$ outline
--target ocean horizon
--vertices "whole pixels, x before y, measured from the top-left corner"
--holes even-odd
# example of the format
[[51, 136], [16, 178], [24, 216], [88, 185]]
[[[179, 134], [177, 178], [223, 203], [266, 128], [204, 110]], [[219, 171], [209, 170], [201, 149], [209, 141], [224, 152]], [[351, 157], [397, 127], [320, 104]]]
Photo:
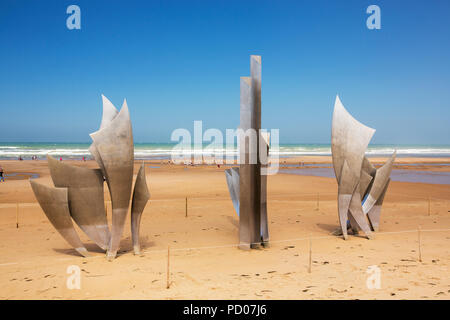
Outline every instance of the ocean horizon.
[[[89, 160], [92, 157], [88, 149], [91, 143], [35, 142], [4, 142], [0, 144], [0, 159], [5, 160], [13, 160], [21, 157], [26, 160], [36, 156], [40, 159], [45, 159], [47, 154], [57, 157], [61, 157], [67, 159], [81, 159], [84, 157]], [[450, 145], [401, 145], [373, 144], [368, 147], [366, 155], [371, 156], [390, 156], [395, 149], [399, 157], [450, 157]], [[331, 155], [331, 148], [330, 144], [326, 144], [291, 143], [289, 144], [280, 144], [278, 150], [271, 149], [271, 155], [281, 157], [304, 156], [327, 156]], [[135, 143], [135, 159], [169, 159], [173, 149], [178, 143]], [[229, 149], [224, 146], [200, 151], [204, 155], [210, 155], [213, 151], [217, 155], [237, 155], [236, 145]], [[207, 147], [208, 143], [202, 146]]]

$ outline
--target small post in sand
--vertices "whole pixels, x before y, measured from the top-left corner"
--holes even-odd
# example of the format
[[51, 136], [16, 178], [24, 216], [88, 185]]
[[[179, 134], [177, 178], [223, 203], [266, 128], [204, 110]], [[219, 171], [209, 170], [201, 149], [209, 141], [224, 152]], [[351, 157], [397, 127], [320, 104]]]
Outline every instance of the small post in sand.
[[188, 217], [188, 200], [186, 196], [185, 201], [185, 217]]
[[428, 216], [432, 215], [431, 214], [431, 200], [429, 196], [428, 198]]
[[422, 262], [421, 245], [421, 227], [419, 224], [418, 231], [418, 248], [419, 258], [419, 262]]
[[19, 228], [19, 203], [16, 203], [16, 228]]
[[167, 259], [167, 278], [166, 289], [169, 289], [170, 287], [170, 247], [168, 244]]
[[311, 273], [312, 265], [312, 238], [310, 233], [309, 240], [309, 262], [308, 273]]

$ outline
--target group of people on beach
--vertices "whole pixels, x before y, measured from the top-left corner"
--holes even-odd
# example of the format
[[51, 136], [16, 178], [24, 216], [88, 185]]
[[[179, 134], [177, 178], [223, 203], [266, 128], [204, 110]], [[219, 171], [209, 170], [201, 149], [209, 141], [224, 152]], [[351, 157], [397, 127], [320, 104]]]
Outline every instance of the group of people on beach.
[[[31, 158], [31, 160], [38, 160], [38, 157], [35, 155], [34, 154]], [[24, 160], [22, 156], [20, 154], [18, 158], [19, 161], [23, 161]]]
[[[34, 155], [31, 158], [31, 160], [38, 160], [38, 156]], [[20, 155], [18, 158], [19, 161], [23, 161], [24, 160], [22, 156]], [[84, 155], [82, 158], [82, 161], [86, 161], [86, 157]], [[61, 156], [59, 159], [61, 161], [63, 160]]]

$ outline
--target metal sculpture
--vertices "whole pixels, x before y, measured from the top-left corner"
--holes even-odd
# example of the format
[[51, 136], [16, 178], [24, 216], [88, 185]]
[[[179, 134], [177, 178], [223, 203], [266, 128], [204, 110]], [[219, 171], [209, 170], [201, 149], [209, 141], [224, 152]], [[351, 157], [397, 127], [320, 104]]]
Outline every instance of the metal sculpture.
[[395, 158], [395, 152], [382, 168], [377, 170], [364, 155], [368, 145], [375, 131], [359, 122], [348, 113], [337, 95], [334, 110], [332, 124], [332, 141], [331, 146], [334, 171], [338, 184], [338, 210], [341, 233], [346, 240], [348, 236], [348, 226], [356, 233], [361, 229], [369, 239], [373, 236], [371, 231], [378, 231], [381, 207], [389, 182], [389, 177]]
[[80, 254], [86, 258], [90, 255], [82, 243], [72, 223], [68, 202], [68, 188], [56, 188], [43, 185], [33, 180], [30, 180], [31, 187], [39, 203], [50, 222], [66, 241]]
[[[100, 168], [92, 169], [69, 165], [58, 161], [49, 155], [48, 162], [52, 179], [56, 188], [46, 187], [31, 181], [32, 188], [38, 201], [50, 221], [68, 242], [81, 254], [87, 256], [87, 252], [78, 237], [72, 223], [71, 217], [88, 236], [92, 240], [101, 248], [107, 251], [107, 259], [113, 260], [117, 253], [129, 207], [133, 176], [134, 150], [131, 122], [126, 100], [119, 112], [109, 100], [102, 95], [103, 105], [103, 114], [100, 129], [90, 135], [93, 141], [89, 149]], [[133, 195], [131, 222], [133, 243], [135, 253], [140, 253], [139, 238], [139, 227], [141, 214], [150, 196], [146, 183], [145, 170], [142, 164], [138, 174]], [[110, 233], [108, 226], [104, 204], [104, 194], [103, 189], [105, 179], [107, 183], [112, 203], [112, 228]]]
[[264, 148], [268, 151], [268, 136], [262, 136], [260, 132], [261, 126], [261, 57], [253, 55], [250, 58], [250, 77], [240, 77], [240, 102], [239, 151], [240, 158], [239, 168], [233, 168], [225, 171], [228, 187], [233, 203], [235, 209], [239, 216], [239, 248], [246, 250], [259, 247], [261, 244], [265, 246], [268, 245], [269, 237], [267, 223], [266, 186], [266, 178], [261, 176], [261, 168], [260, 149]]
[[131, 226], [132, 240], [134, 252], [137, 255], [141, 253], [140, 248], [139, 234], [141, 217], [147, 202], [150, 198], [150, 194], [147, 186], [145, 172], [145, 167], [143, 162], [137, 175], [137, 176], [134, 188], [132, 200], [131, 215]]

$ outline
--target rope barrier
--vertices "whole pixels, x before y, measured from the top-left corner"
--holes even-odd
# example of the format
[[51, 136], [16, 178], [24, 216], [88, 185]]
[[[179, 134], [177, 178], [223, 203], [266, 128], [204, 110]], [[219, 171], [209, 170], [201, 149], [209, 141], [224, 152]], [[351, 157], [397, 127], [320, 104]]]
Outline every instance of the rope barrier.
[[[392, 196], [392, 195], [414, 199], [421, 200], [425, 200], [450, 201], [450, 194], [448, 198], [440, 198], [424, 196], [415, 196], [403, 194], [393, 193], [388, 193], [387, 196]], [[319, 193], [315, 192], [313, 193], [306, 193], [287, 195], [287, 197], [293, 197], [312, 196], [316, 197], [310, 200], [316, 200], [318, 195], [332, 195], [337, 197], [337, 192], [323, 192]], [[227, 194], [226, 196], [202, 197], [187, 197], [191, 200], [230, 200], [230, 198]], [[179, 201], [185, 201], [186, 197], [176, 197], [178, 198], [160, 199], [149, 199], [150, 202]], [[274, 201], [275, 202], [287, 201], [296, 202], [301, 201], [305, 201], [307, 200], [295, 199], [274, 199], [268, 198], [268, 202]], [[0, 204], [0, 208], [4, 208], [16, 206], [17, 202], [12, 202], [10, 203], [4, 203]], [[38, 202], [20, 202], [17, 204], [22, 205], [34, 206], [38, 205]], [[105, 200], [105, 203], [111, 203], [111, 200]]]

